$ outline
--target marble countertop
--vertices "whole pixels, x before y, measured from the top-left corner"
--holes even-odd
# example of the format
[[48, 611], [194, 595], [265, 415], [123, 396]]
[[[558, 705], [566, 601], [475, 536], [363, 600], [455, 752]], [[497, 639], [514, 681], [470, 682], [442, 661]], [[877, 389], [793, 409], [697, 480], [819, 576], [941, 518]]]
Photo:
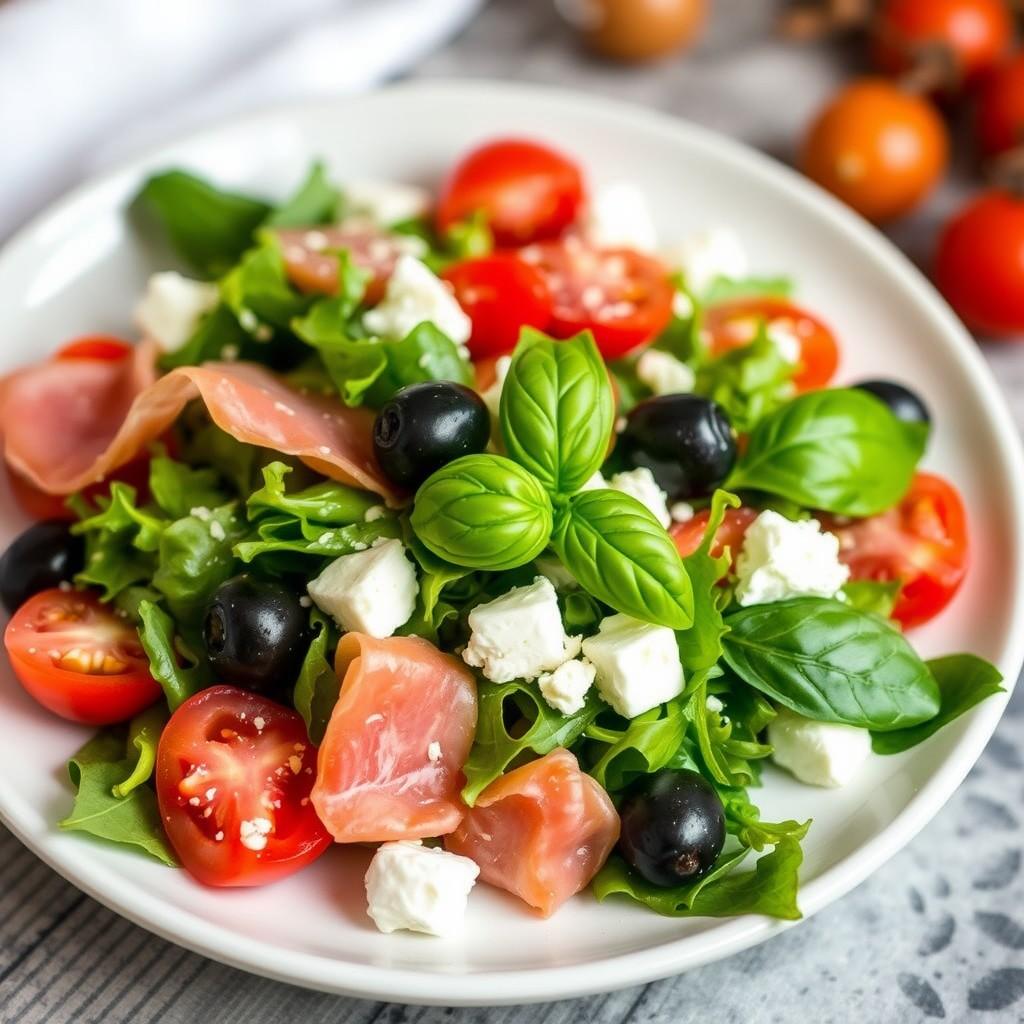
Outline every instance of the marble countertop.
[[[68, 885], [0, 828], [0, 1023], [185, 1024], [198, 1021], [280, 1024], [412, 1024], [686, 1024], [711, 1020], [718, 1024], [798, 1024], [1024, 1020], [1024, 835], [1024, 692], [1018, 691], [984, 756], [941, 814], [912, 844], [853, 893], [800, 926], [757, 948], [684, 976], [603, 996], [537, 1007], [484, 1010], [421, 1009], [324, 996], [247, 975], [169, 945], [118, 917]], [[781, 43], [771, 33], [775, 5], [769, 0], [714, 0], [715, 17], [703, 44], [692, 55], [653, 66], [620, 69], [584, 55], [553, 12], [551, 0], [494, 0], [460, 37], [420, 65], [414, 77], [491, 77], [559, 84], [656, 107], [697, 121], [787, 159], [802, 126], [831, 90], [857, 67], [855, 50], [841, 46], [802, 48]], [[901, 224], [892, 236], [916, 261], [926, 262], [938, 225], [971, 186], [962, 168], [924, 213]], [[1019, 420], [1024, 425], [1024, 351], [1007, 346], [986, 350]]]

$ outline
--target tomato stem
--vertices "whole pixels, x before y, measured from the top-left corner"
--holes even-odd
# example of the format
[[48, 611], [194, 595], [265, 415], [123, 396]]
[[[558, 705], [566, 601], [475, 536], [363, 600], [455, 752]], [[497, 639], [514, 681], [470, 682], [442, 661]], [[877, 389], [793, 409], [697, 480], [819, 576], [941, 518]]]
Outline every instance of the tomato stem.
[[940, 41], [932, 41], [913, 47], [911, 55], [912, 59], [911, 68], [899, 78], [900, 87], [908, 92], [923, 96], [927, 96], [938, 92], [949, 93], [958, 92], [963, 83], [963, 70], [952, 48], [947, 43]]
[[779, 30], [784, 37], [804, 42], [815, 41], [826, 37], [859, 29], [865, 27], [872, 15], [876, 0], [792, 0], [781, 16]]

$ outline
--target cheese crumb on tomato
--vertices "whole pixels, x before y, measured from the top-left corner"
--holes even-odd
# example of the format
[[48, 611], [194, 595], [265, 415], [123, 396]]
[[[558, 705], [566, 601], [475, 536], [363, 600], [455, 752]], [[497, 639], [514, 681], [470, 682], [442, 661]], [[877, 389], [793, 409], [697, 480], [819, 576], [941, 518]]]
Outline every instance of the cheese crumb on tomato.
[[144, 336], [155, 341], [164, 352], [174, 352], [182, 348], [193, 335], [202, 317], [214, 309], [219, 303], [218, 285], [187, 278], [177, 272], [166, 271], [152, 275], [149, 279], [142, 297], [135, 309], [135, 321]]
[[585, 233], [589, 241], [597, 247], [606, 249], [627, 248], [643, 252], [653, 252], [657, 246], [657, 234], [652, 214], [645, 195], [637, 185], [627, 181], [616, 181], [598, 188], [591, 199], [584, 226]]
[[573, 714], [583, 708], [586, 696], [594, 682], [596, 670], [593, 664], [585, 658], [565, 662], [552, 672], [541, 674], [538, 678], [538, 684], [542, 695], [549, 706], [566, 714]]
[[684, 239], [666, 255], [669, 263], [677, 267], [682, 272], [687, 288], [694, 294], [701, 297], [719, 277], [732, 281], [745, 277], [749, 271], [748, 258], [739, 235], [730, 228], [721, 227], [699, 232]]
[[437, 848], [425, 847], [419, 840], [383, 843], [375, 853], [365, 877], [368, 914], [381, 932], [388, 933], [400, 930], [409, 930], [437, 936], [444, 936], [458, 931], [464, 920], [469, 895], [479, 874], [479, 867], [471, 859]]
[[387, 227], [421, 217], [430, 209], [430, 193], [421, 187], [399, 182], [376, 180], [358, 180], [348, 182], [342, 190], [347, 214], [367, 217], [380, 226]]
[[839, 561], [839, 539], [833, 534], [822, 530], [818, 520], [791, 521], [773, 510], [764, 510], [748, 528], [736, 565], [737, 584], [735, 595], [739, 604], [745, 606], [770, 603], [800, 596], [834, 597], [849, 577], [849, 569]]
[[696, 383], [696, 377], [693, 370], [685, 363], [679, 360], [670, 353], [655, 349], [648, 349], [641, 354], [636, 363], [637, 378], [648, 387], [656, 395], [684, 393], [692, 392]]
[[776, 764], [786, 769], [799, 780], [807, 784], [825, 787], [836, 787], [844, 785], [853, 779], [871, 752], [871, 740], [869, 730], [841, 724], [816, 722], [780, 707], [777, 717], [769, 724], [767, 732], [770, 745], [774, 748], [772, 757]]
[[244, 820], [240, 823], [239, 832], [241, 844], [251, 851], [258, 852], [266, 848], [269, 836], [273, 830], [272, 822], [264, 817], [259, 817], [249, 820]]

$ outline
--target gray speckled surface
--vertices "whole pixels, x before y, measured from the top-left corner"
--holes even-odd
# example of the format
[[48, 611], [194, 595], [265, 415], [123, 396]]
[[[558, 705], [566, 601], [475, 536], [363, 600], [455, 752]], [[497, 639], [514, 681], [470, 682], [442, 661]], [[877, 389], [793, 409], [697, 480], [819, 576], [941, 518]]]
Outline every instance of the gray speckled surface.
[[[823, 1024], [827, 1022], [1024, 1021], [1024, 743], [1024, 693], [1018, 691], [984, 756], [942, 813], [906, 850], [850, 895], [804, 924], [753, 950], [677, 978], [601, 997], [523, 1009], [481, 1010], [414, 1009], [323, 996], [245, 975], [175, 948], [111, 914], [54, 875], [6, 833], [0, 832], [0, 1022], [186, 1023], [197, 1020], [254, 1024], [281, 1022], [508, 1024], [512, 1022], [614, 1024], [682, 1024], [708, 1020], [721, 1024]], [[488, 9], [462, 36], [419, 68], [417, 75], [500, 77], [562, 84], [666, 109], [731, 134], [785, 158], [801, 124], [853, 64], [852, 52], [838, 47], [803, 50], [776, 42], [769, 35], [774, 5], [768, 0], [715, 0], [716, 17], [704, 45], [687, 60], [634, 69], [613, 68], [582, 55], [554, 15], [549, 0], [493, 0]], [[936, 226], [967, 186], [955, 178], [924, 214], [901, 225], [893, 235], [916, 259], [927, 257]], [[987, 353], [1024, 424], [1024, 352], [1005, 347]]]

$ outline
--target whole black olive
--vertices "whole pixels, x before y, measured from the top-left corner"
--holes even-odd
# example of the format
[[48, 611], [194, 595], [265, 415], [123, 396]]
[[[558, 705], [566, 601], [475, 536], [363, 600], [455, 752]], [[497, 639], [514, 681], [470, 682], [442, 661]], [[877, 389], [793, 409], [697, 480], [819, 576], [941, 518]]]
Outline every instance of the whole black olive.
[[374, 425], [373, 440], [376, 456], [383, 471], [394, 483], [411, 488], [417, 486], [438, 469], [459, 457], [484, 451], [490, 438], [490, 415], [481, 397], [469, 388], [454, 382], [439, 381], [412, 385], [402, 389], [380, 409]]
[[308, 643], [308, 612], [301, 606], [298, 596], [280, 584], [259, 580], [247, 574], [242, 574], [227, 581], [219, 587], [207, 609], [204, 624], [204, 638], [209, 659], [219, 681], [262, 693], [287, 690], [296, 681]]
[[930, 412], [926, 404], [914, 391], [899, 383], [887, 380], [870, 380], [857, 383], [851, 386], [872, 394], [884, 403], [897, 418], [905, 422], [930, 424], [931, 420]]
[[722, 850], [726, 836], [723, 806], [711, 784], [695, 771], [666, 769], [643, 778], [621, 806], [621, 835], [618, 848], [627, 862], [652, 884], [665, 887], [674, 887], [705, 874], [714, 864]]
[[693, 394], [671, 394], [648, 399], [637, 404], [628, 415], [626, 427], [619, 440], [618, 449], [626, 463], [635, 468], [649, 468], [659, 485], [673, 500], [707, 496], [726, 479], [736, 461], [737, 449], [735, 434], [724, 410], [713, 400]]
[[12, 613], [34, 594], [68, 581], [84, 566], [84, 543], [82, 538], [71, 535], [69, 523], [58, 520], [50, 520], [34, 524], [17, 537], [0, 558], [0, 599], [8, 612]]

